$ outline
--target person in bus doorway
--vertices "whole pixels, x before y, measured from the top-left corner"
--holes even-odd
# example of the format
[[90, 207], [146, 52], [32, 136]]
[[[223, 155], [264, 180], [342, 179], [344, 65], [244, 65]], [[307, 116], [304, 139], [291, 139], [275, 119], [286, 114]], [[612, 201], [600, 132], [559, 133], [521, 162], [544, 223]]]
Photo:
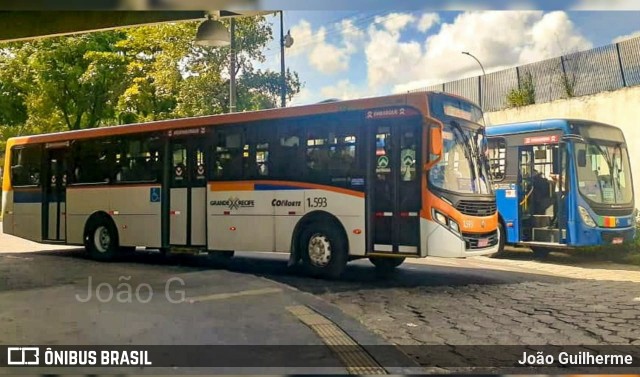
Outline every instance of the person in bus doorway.
[[533, 190], [532, 197], [532, 204], [533, 214], [540, 215], [545, 215], [546, 211], [550, 204], [550, 183], [548, 179], [540, 172], [534, 169], [534, 173], [532, 179]]

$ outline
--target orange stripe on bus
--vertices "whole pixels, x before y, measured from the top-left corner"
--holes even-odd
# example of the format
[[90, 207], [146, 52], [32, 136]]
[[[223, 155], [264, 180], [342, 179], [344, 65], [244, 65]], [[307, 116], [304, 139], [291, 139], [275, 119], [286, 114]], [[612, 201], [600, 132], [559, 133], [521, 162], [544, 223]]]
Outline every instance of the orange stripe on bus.
[[253, 191], [257, 184], [280, 186], [287, 186], [310, 190], [315, 189], [328, 191], [362, 198], [366, 196], [363, 192], [337, 187], [318, 184], [288, 181], [268, 180], [263, 181], [239, 182], [210, 182], [209, 186], [211, 191]]
[[210, 188], [210, 191], [254, 191], [254, 182], [214, 182], [209, 184]]

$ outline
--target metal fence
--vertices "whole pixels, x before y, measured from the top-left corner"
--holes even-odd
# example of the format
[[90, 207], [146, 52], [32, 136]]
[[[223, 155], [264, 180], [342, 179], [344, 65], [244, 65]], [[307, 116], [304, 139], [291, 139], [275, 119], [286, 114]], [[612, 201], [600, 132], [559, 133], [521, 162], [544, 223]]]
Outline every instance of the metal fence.
[[477, 103], [486, 111], [502, 110], [511, 106], [507, 98], [510, 92], [518, 90], [523, 87], [523, 81], [530, 77], [535, 91], [534, 103], [543, 103], [565, 98], [583, 96], [632, 86], [640, 85], [640, 36], [613, 44], [562, 56], [504, 70], [494, 72], [481, 76], [466, 78], [418, 89], [411, 91], [442, 91], [463, 96]]

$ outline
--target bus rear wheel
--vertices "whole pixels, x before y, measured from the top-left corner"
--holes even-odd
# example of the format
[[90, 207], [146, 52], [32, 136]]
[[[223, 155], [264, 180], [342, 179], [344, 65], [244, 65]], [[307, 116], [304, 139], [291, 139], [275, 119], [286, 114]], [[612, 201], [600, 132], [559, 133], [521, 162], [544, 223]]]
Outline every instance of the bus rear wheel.
[[399, 258], [397, 257], [370, 257], [369, 259], [371, 263], [375, 266], [377, 271], [384, 272], [389, 272], [393, 271], [405, 261], [404, 257]]
[[348, 259], [347, 246], [346, 240], [342, 233], [335, 227], [327, 224], [315, 222], [305, 227], [300, 236], [300, 249], [304, 267], [307, 273], [313, 276], [321, 277], [331, 279], [338, 279], [344, 270]]
[[85, 232], [84, 240], [85, 248], [91, 258], [100, 261], [109, 261], [115, 259], [119, 250], [119, 244], [117, 231], [115, 226], [109, 218], [103, 217], [95, 217], [89, 220]]

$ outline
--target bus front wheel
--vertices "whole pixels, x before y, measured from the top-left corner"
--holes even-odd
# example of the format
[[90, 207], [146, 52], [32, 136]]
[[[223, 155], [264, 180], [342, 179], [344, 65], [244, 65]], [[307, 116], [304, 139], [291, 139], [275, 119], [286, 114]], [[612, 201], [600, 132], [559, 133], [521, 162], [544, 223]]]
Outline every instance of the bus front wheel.
[[96, 260], [105, 261], [113, 260], [117, 256], [119, 248], [118, 236], [116, 228], [112, 221], [108, 218], [100, 216], [92, 218], [87, 225], [84, 238], [85, 248], [91, 258]]
[[397, 257], [370, 257], [369, 259], [371, 263], [375, 266], [378, 271], [383, 272], [390, 272], [394, 270], [399, 266], [405, 261], [404, 257], [399, 258]]
[[342, 233], [334, 226], [327, 224], [314, 222], [305, 227], [301, 234], [300, 241], [301, 255], [305, 269], [310, 275], [332, 279], [336, 279], [343, 273], [348, 259], [347, 246], [346, 240]]

